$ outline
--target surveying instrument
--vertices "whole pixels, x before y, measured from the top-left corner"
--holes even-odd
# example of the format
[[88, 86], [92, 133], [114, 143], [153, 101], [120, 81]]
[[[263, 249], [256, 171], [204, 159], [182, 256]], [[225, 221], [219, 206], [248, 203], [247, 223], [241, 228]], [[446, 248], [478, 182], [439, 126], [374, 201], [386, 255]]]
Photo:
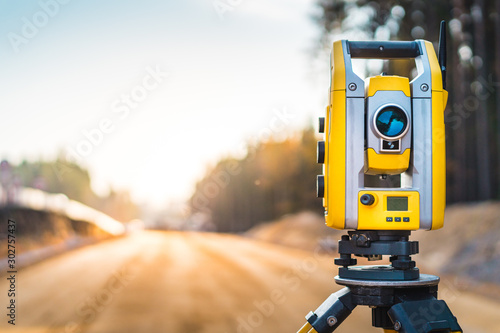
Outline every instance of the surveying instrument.
[[[463, 332], [445, 301], [436, 299], [439, 277], [420, 273], [411, 256], [418, 253], [418, 241], [409, 241], [410, 231], [419, 229], [434, 230], [443, 227], [445, 204], [445, 143], [444, 112], [448, 95], [446, 89], [446, 25], [442, 20], [439, 44], [439, 61], [431, 43], [423, 40], [408, 41], [358, 42], [343, 40], [334, 42], [331, 60], [331, 83], [326, 117], [320, 119], [320, 133], [324, 133], [325, 141], [318, 141], [318, 163], [323, 163], [323, 174], [317, 177], [317, 197], [322, 197], [327, 226], [341, 230], [349, 229], [348, 234], [343, 236], [338, 245], [339, 258], [334, 263], [340, 267], [334, 282], [345, 287], [329, 296], [320, 307], [306, 316], [307, 322], [297, 333], [321, 333], [332, 332], [347, 318], [358, 304], [372, 307], [372, 326], [382, 328], [387, 332], [412, 333], [442, 333]], [[364, 81], [353, 72], [351, 62], [353, 58], [376, 59], [414, 59], [418, 75], [410, 82], [408, 77], [383, 74], [368, 78]], [[366, 257], [369, 261], [380, 260], [389, 255], [390, 265], [355, 266], [358, 261], [351, 256]]]

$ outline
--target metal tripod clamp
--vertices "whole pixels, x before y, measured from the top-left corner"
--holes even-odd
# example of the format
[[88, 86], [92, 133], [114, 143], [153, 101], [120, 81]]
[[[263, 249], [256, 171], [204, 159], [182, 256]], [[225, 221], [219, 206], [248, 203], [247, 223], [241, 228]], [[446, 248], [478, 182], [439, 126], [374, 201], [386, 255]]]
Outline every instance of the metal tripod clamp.
[[[306, 318], [309, 325], [314, 331], [319, 333], [326, 332], [332, 332], [349, 316], [356, 305], [352, 303], [352, 297], [349, 288], [346, 287], [335, 293], [333, 293], [317, 308], [315, 312], [310, 311]], [[306, 332], [311, 332], [310, 329], [306, 331], [299, 331], [299, 333]]]

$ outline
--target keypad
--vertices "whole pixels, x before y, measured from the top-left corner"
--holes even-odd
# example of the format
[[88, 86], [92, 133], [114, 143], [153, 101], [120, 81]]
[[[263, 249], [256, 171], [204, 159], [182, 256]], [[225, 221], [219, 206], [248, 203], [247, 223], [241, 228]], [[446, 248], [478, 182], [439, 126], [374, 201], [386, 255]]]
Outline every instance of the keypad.
[[410, 222], [410, 218], [408, 217], [386, 217], [386, 222], [402, 222], [400, 221], [406, 222]]

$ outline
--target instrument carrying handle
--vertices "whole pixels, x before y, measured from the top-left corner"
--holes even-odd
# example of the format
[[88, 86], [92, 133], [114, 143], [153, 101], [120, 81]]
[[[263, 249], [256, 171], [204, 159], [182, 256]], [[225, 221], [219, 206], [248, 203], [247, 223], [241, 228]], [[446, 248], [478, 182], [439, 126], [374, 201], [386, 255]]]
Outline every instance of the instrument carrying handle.
[[418, 43], [414, 41], [347, 41], [348, 51], [352, 58], [380, 59], [416, 58], [422, 54]]

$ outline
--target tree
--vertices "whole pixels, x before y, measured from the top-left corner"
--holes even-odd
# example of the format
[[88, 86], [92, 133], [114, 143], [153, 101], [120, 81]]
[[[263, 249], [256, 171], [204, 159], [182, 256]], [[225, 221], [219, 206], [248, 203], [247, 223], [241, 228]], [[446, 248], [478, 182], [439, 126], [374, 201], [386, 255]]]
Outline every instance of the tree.
[[229, 157], [218, 162], [216, 166], [208, 170], [204, 178], [197, 184], [195, 193], [191, 199], [190, 204], [193, 212], [203, 212], [208, 215], [219, 231], [237, 232], [246, 230], [260, 222], [272, 220], [286, 214], [308, 209], [322, 212], [321, 201], [315, 197], [315, 180], [317, 174], [321, 173], [321, 167], [315, 163], [315, 155], [317, 139], [313, 129], [309, 128], [294, 136], [282, 141], [271, 140], [258, 143], [254, 146], [249, 145], [247, 157], [239, 160]]

